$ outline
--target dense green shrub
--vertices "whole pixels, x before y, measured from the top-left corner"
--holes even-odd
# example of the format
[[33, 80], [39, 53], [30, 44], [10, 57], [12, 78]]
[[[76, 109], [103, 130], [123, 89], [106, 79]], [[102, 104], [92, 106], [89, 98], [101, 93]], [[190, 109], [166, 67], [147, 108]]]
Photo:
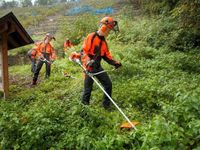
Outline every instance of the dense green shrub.
[[[115, 101], [128, 117], [132, 120], [138, 120], [141, 124], [137, 127], [138, 131], [119, 129], [120, 123], [126, 121], [114, 107], [112, 112], [108, 112], [102, 108], [102, 91], [94, 84], [90, 106], [84, 106], [80, 103], [83, 87], [83, 80], [82, 69], [77, 65], [67, 59], [58, 59], [52, 65], [52, 72], [51, 77], [47, 80], [43, 80], [44, 68], [43, 68], [36, 87], [29, 86], [32, 80], [29, 65], [15, 66], [9, 68], [11, 82], [9, 99], [0, 101], [0, 149], [95, 149], [99, 150], [104, 149], [118, 150], [125, 149], [181, 149], [199, 149], [200, 134], [199, 117], [200, 102], [199, 100], [200, 92], [199, 86], [200, 82], [199, 69], [199, 48], [195, 45], [186, 42], [193, 41], [193, 35], [188, 34], [178, 26], [175, 18], [158, 16], [149, 18], [140, 16], [140, 19], [128, 16], [124, 17], [119, 15], [120, 33], [111, 35], [107, 38], [109, 47], [114, 59], [122, 62], [122, 67], [116, 70], [112, 71], [112, 67], [103, 62], [103, 67], [107, 70], [113, 84], [113, 91], [112, 96]], [[81, 42], [86, 35], [97, 28], [98, 21], [98, 17], [86, 14], [77, 19], [67, 22], [63, 19], [64, 26], [56, 33], [58, 42], [55, 46], [59, 51], [63, 42], [66, 37], [72, 38], [73, 42], [77, 44]], [[62, 74], [66, 72], [75, 78], [66, 77]], [[73, 50], [79, 50], [82, 44], [78, 44]], [[89, 24], [85, 23], [86, 18]]]
[[187, 29], [181, 28], [176, 31], [172, 32], [173, 33], [169, 44], [170, 46], [173, 50], [188, 51], [193, 48], [198, 47], [200, 46], [199, 43], [200, 35], [199, 31], [189, 28]]
[[80, 43], [87, 35], [89, 33], [97, 30], [98, 25], [98, 21], [99, 21], [97, 16], [89, 14], [84, 14], [80, 16], [76, 16], [76, 19], [71, 18], [69, 21], [63, 17], [62, 21], [60, 23], [62, 24], [59, 29], [59, 31], [61, 38], [59, 39], [66, 40], [64, 39], [69, 38], [75, 45]]
[[[160, 18], [163, 18], [156, 21], [150, 22], [148, 26], [149, 26], [150, 31], [149, 29], [146, 33], [146, 34], [151, 36], [146, 36], [149, 44], [156, 46], [166, 45], [171, 47], [172, 49], [184, 51], [182, 50], [189, 50], [192, 48], [199, 47], [199, 40], [200, 34], [199, 29], [199, 25], [198, 21], [200, 16], [199, 15], [199, 1], [194, 0], [190, 1], [186, 0], [162, 0], [164, 1], [156, 0], [152, 0], [148, 1], [144, 0], [140, 1], [132, 1], [130, 0], [130, 5], [132, 5], [133, 9], [137, 7], [140, 7], [146, 15], [149, 15], [155, 17], [155, 15]], [[140, 40], [136, 30], [132, 29], [134, 30], [133, 36], [130, 38], [137, 37], [138, 40]], [[140, 30], [144, 29], [144, 26], [142, 25]], [[134, 11], [130, 14], [134, 15]], [[129, 19], [133, 17], [129, 16], [128, 16]], [[130, 29], [130, 27], [127, 28]]]

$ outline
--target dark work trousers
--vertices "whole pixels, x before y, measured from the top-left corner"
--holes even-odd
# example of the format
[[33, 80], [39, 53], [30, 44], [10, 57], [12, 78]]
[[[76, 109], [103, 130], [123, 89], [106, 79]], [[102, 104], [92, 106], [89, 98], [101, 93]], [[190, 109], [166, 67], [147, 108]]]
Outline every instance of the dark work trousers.
[[[92, 78], [87, 75], [85, 75], [84, 85], [84, 89], [82, 97], [82, 103], [85, 104], [89, 104], [91, 93], [93, 85], [94, 82]], [[95, 76], [100, 82], [103, 86], [105, 91], [107, 92], [110, 97], [111, 97], [112, 91], [112, 83], [107, 73], [105, 72], [102, 73]], [[109, 107], [110, 105], [110, 101], [108, 97], [104, 94], [103, 99], [103, 106], [105, 107]]]
[[33, 59], [32, 57], [31, 62], [31, 72], [34, 73], [36, 69], [36, 59]]
[[[34, 73], [33, 81], [36, 82], [38, 78], [39, 73], [44, 63], [45, 63], [46, 67], [46, 71], [45, 78], [48, 78], [50, 75], [51, 68], [51, 64], [45, 61], [39, 59], [38, 64], [37, 62], [37, 67]], [[49, 62], [49, 54], [45, 54], [47, 53], [43, 54], [44, 55], [44, 59], [45, 57]]]

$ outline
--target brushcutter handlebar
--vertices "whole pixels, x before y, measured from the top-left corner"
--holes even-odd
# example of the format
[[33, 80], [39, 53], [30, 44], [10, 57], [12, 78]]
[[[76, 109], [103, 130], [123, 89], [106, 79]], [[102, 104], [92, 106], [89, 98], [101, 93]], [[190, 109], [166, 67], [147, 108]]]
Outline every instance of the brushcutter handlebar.
[[[116, 70], [116, 66], [114, 69], [110, 70], [103, 70], [96, 73], [91, 73], [87, 71], [85, 67], [83, 67], [80, 61], [80, 59], [76, 58], [78, 59], [73, 59], [69, 58], [70, 61], [73, 61], [78, 64], [81, 65], [82, 68], [86, 74], [89, 74], [93, 76], [98, 75], [105, 72], [112, 71]], [[121, 65], [120, 64], [120, 66], [121, 66]]]
[[93, 76], [101, 74], [105, 72], [111, 72], [117, 70], [115, 68], [111, 70], [103, 70], [96, 73], [92, 73]]
[[123, 65], [119, 62], [116, 62], [114, 66], [115, 66], [115, 69], [117, 69]]

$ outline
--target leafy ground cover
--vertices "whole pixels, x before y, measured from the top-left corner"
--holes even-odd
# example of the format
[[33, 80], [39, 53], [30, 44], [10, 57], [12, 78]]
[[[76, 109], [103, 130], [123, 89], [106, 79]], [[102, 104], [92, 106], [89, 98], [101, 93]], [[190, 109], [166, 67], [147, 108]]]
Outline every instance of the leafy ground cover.
[[[126, 11], [122, 10], [121, 15], [115, 16], [119, 21], [120, 29], [120, 33], [110, 35], [108, 38], [109, 47], [115, 59], [121, 61], [123, 66], [117, 70], [108, 72], [113, 83], [113, 98], [120, 107], [131, 120], [138, 120], [141, 124], [137, 126], [138, 130], [120, 130], [119, 126], [125, 120], [113, 106], [113, 112], [108, 112], [101, 107], [102, 97], [102, 92], [95, 84], [92, 94], [90, 106], [84, 106], [80, 102], [83, 86], [83, 76], [80, 67], [65, 59], [60, 58], [52, 64], [52, 73], [50, 79], [47, 80], [43, 79], [45, 70], [43, 69], [39, 78], [39, 84], [35, 87], [30, 88], [31, 78], [30, 65], [16, 66], [9, 67], [11, 82], [9, 99], [0, 101], [0, 149], [52, 149], [114, 149], [150, 149], [154, 150], [161, 149], [172, 150], [193, 149], [198, 150], [200, 147], [200, 103], [199, 99], [200, 93], [200, 78], [199, 71], [200, 65], [199, 61], [200, 57], [199, 48], [189, 48], [186, 44], [184, 50], [174, 48], [177, 43], [173, 40], [179, 33], [176, 22], [172, 18], [152, 17], [133, 17], [125, 16]], [[81, 16], [75, 24], [76, 28], [72, 25], [73, 32], [72, 36], [79, 41], [83, 38], [86, 30], [89, 32], [90, 28], [84, 24], [84, 19], [88, 18], [88, 22], [99, 19], [88, 14]], [[102, 63], [105, 69], [111, 70], [113, 68], [106, 63]], [[64, 77], [63, 72], [67, 72], [75, 78]], [[77, 42], [79, 44], [72, 50], [80, 50], [81, 43]], [[92, 23], [91, 29], [95, 28]], [[60, 32], [66, 29], [61, 28]], [[66, 30], [69, 34], [71, 30]], [[58, 43], [62, 39], [58, 38]], [[55, 46], [59, 48], [59, 43]], [[63, 34], [57, 33], [58, 36]], [[129, 10], [127, 6], [125, 10]]]

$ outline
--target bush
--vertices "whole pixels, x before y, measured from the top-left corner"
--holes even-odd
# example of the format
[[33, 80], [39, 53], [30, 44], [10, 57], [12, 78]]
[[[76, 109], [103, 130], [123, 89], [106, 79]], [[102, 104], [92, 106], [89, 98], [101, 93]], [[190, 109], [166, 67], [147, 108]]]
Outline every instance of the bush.
[[[142, 124], [137, 127], [138, 131], [132, 130], [119, 129], [120, 124], [125, 120], [121, 114], [113, 107], [113, 112], [107, 112], [101, 106], [103, 92], [94, 84], [90, 106], [85, 106], [80, 103], [83, 87], [83, 80], [81, 68], [66, 59], [60, 59], [55, 61], [52, 65], [52, 72], [51, 77], [47, 80], [43, 80], [44, 67], [39, 78], [39, 84], [35, 87], [30, 88], [28, 85], [32, 81], [28, 65], [18, 66], [11, 66], [9, 71], [11, 79], [10, 97], [5, 101], [0, 101], [0, 138], [1, 144], [0, 149], [171, 149], [196, 149], [200, 148], [199, 141], [200, 128], [199, 123], [199, 111], [200, 107], [199, 94], [199, 48], [191, 49], [187, 51], [174, 50], [171, 46], [176, 44], [172, 43], [184, 32], [178, 26], [174, 18], [158, 16], [154, 18], [141, 17], [139, 21], [134, 18], [130, 19], [129, 16], [124, 17], [119, 15], [120, 21], [121, 31], [118, 35], [113, 34], [108, 37], [108, 44], [114, 59], [122, 62], [122, 67], [114, 71], [107, 71], [112, 81], [113, 89], [112, 97], [125, 114], [132, 120], [137, 120]], [[95, 17], [87, 14], [82, 16], [79, 20], [71, 20], [75, 24], [70, 24], [72, 22], [64, 22], [65, 25], [69, 23], [68, 27], [64, 26], [59, 31], [57, 41], [63, 44], [63, 39], [67, 36], [79, 42], [91, 31], [89, 30], [96, 28], [96, 23], [86, 26], [85, 19], [89, 22], [95, 22], [92, 18], [99, 20]], [[77, 78], [67, 78], [62, 75], [64, 71]], [[107, 63], [103, 63], [103, 67], [109, 70], [111, 67]], [[73, 49], [75, 50], [80, 49], [81, 43]], [[180, 44], [183, 48], [192, 46]], [[62, 47], [59, 44], [55, 47]]]
[[[99, 21], [97, 17], [93, 15], [89, 14], [84, 14], [80, 16], [75, 17], [77, 18], [76, 19], [72, 19], [68, 21], [67, 19], [65, 20], [65, 18], [62, 19], [61, 26], [60, 25], [59, 32], [60, 32], [62, 37], [60, 39], [64, 40], [61, 42], [63, 43], [66, 38], [69, 38], [72, 42], [75, 45], [79, 44], [88, 34], [97, 30], [98, 25], [98, 21]], [[64, 19], [65, 21], [63, 21]], [[86, 20], [88, 21], [85, 21]]]
[[173, 34], [171, 35], [173, 35], [171, 39], [169, 44], [170, 46], [173, 50], [188, 51], [196, 47], [199, 47], [200, 46], [199, 43], [200, 35], [197, 30], [196, 32], [195, 30], [190, 28], [188, 29], [186, 29], [182, 28], [172, 32]]

